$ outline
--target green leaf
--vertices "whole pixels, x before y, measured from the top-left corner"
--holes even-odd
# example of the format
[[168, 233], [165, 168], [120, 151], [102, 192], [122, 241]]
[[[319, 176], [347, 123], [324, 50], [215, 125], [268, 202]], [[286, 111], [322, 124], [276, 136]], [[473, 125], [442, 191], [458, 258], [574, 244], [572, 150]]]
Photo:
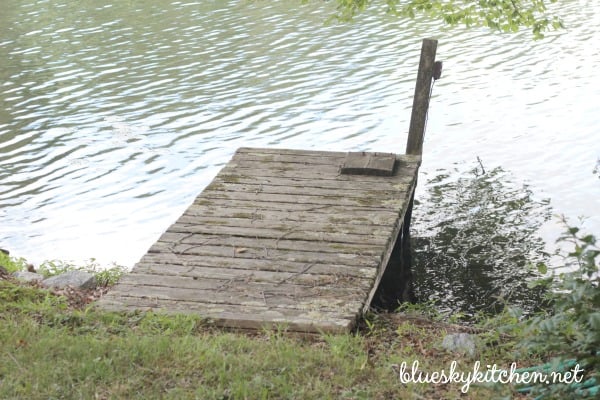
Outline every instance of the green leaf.
[[597, 333], [600, 333], [600, 312], [592, 312], [588, 317], [588, 321], [591, 329], [597, 331]]
[[535, 39], [543, 37], [543, 33], [551, 28], [558, 29], [563, 27], [561, 20], [556, 16], [549, 15], [546, 9], [545, 2], [555, 0], [497, 0], [493, 1], [481, 0], [477, 1], [473, 0], [454, 1], [442, 0], [386, 0], [378, 2], [371, 0], [337, 0], [338, 10], [337, 19], [343, 21], [351, 20], [358, 13], [373, 5], [385, 4], [389, 14], [414, 18], [417, 13], [421, 13], [432, 19], [437, 19], [451, 25], [461, 24], [468, 27], [479, 26], [486, 26], [495, 31], [516, 32], [522, 27], [530, 28]]
[[537, 269], [539, 273], [545, 275], [547, 273], [548, 269], [546, 264], [541, 262], [537, 264]]

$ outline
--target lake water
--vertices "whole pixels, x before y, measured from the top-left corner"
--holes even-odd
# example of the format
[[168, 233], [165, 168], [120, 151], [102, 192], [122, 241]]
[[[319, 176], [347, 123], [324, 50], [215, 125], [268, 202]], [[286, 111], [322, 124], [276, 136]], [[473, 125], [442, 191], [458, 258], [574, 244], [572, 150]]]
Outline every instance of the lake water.
[[[91, 258], [131, 266], [204, 188], [240, 145], [346, 151], [351, 150], [404, 151], [421, 41], [425, 36], [439, 38], [438, 59], [444, 61], [444, 74], [434, 88], [424, 148], [424, 158], [417, 198], [427, 193], [426, 181], [447, 170], [478, 165], [477, 156], [488, 170], [500, 165], [519, 184], [526, 184], [538, 199], [550, 198], [554, 211], [571, 217], [586, 216], [585, 229], [600, 234], [600, 175], [595, 171], [600, 155], [600, 8], [595, 0], [565, 0], [556, 9], [568, 28], [534, 42], [526, 31], [513, 35], [494, 34], [484, 29], [447, 28], [435, 21], [397, 19], [376, 8], [358, 17], [353, 24], [323, 24], [332, 11], [332, 2], [313, 1], [302, 7], [299, 1], [233, 1], [169, 2], [154, 0], [3, 0], [0, 28], [0, 246], [36, 263], [46, 259], [82, 260]], [[555, 221], [543, 225], [539, 233], [550, 242], [561, 230]], [[418, 207], [432, 206], [425, 201]]]

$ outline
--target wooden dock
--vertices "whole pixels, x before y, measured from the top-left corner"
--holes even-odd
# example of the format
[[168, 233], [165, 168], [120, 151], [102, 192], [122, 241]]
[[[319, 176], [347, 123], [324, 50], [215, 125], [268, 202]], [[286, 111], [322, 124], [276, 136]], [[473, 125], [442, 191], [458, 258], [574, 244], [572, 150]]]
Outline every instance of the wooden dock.
[[[423, 130], [420, 138], [410, 134], [406, 155], [378, 153], [356, 153], [254, 148], [239, 148], [228, 163], [175, 223], [171, 225], [128, 274], [97, 303], [100, 307], [110, 310], [159, 310], [169, 312], [196, 313], [226, 327], [258, 329], [265, 326], [284, 325], [288, 330], [306, 332], [343, 332], [352, 329], [360, 315], [368, 309], [390, 261], [406, 241], [413, 195], [417, 179]], [[429, 83], [432, 78], [435, 46], [428, 59]]]

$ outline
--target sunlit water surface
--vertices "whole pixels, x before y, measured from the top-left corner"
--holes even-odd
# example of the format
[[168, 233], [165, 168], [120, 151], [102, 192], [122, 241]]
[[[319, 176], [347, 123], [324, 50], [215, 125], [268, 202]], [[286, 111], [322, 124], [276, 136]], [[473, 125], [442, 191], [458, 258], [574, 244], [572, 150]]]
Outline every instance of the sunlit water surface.
[[[0, 246], [36, 262], [48, 259], [83, 260], [91, 258], [131, 266], [196, 197], [240, 145], [329, 150], [363, 150], [404, 151], [421, 38], [439, 38], [438, 59], [445, 61], [443, 77], [434, 87], [417, 198], [424, 199], [417, 207], [435, 207], [426, 201], [427, 181], [459, 165], [476, 165], [478, 156], [486, 168], [503, 167], [517, 184], [527, 184], [538, 199], [550, 198], [554, 211], [571, 217], [586, 216], [585, 229], [600, 234], [600, 179], [595, 171], [600, 153], [600, 8], [595, 0], [565, 0], [557, 10], [568, 28], [535, 42], [527, 31], [509, 37], [480, 29], [447, 28], [430, 21], [396, 19], [375, 8], [348, 25], [323, 24], [332, 11], [331, 2], [314, 1], [302, 7], [299, 1], [257, 2], [233, 1], [169, 2], [154, 0], [113, 1], [103, 0], [4, 0], [0, 20]], [[553, 221], [542, 226], [538, 233], [551, 242], [562, 229]]]

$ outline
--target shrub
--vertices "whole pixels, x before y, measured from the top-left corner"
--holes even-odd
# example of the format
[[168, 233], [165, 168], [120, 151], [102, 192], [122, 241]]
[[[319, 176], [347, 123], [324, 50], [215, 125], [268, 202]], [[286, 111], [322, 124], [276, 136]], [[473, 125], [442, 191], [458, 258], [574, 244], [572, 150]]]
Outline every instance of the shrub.
[[[549, 311], [537, 314], [523, 322], [525, 326], [525, 337], [520, 343], [520, 348], [528, 352], [536, 352], [554, 356], [553, 365], [568, 365], [575, 360], [585, 371], [585, 381], [595, 379], [596, 383], [600, 382], [600, 374], [597, 369], [600, 364], [600, 280], [598, 261], [600, 250], [596, 244], [596, 236], [581, 234], [577, 227], [568, 227], [565, 233], [558, 240], [570, 244], [574, 249], [564, 257], [565, 263], [560, 273], [552, 271], [549, 277], [540, 280], [536, 284], [548, 287], [547, 296], [552, 305]], [[582, 398], [575, 385], [545, 385], [532, 388], [534, 392], [541, 393], [541, 398]], [[544, 264], [538, 264], [540, 272], [547, 273], [548, 267]]]

